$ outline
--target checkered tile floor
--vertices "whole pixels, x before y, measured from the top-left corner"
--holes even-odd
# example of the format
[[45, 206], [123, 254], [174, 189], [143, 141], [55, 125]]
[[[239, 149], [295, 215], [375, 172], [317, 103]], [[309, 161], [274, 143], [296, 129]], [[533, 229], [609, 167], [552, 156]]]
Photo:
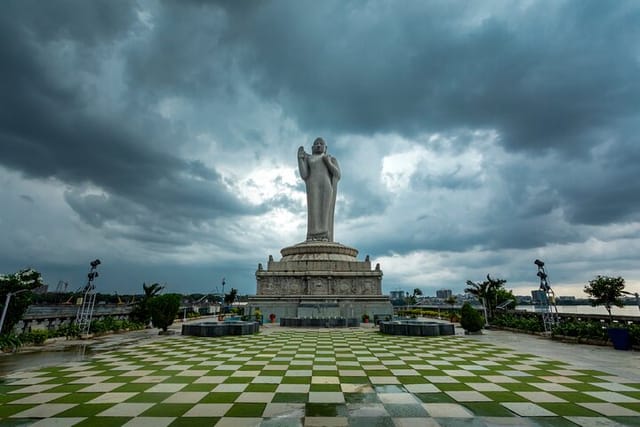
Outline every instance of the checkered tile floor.
[[90, 360], [12, 374], [0, 383], [0, 425], [72, 426], [279, 426], [493, 426], [497, 425], [540, 426], [606, 426], [621, 425], [640, 426], [640, 383], [590, 370], [578, 369], [561, 362], [547, 360], [458, 336], [424, 338], [389, 336], [365, 329], [303, 331], [283, 329], [274, 333], [235, 337], [205, 338], [173, 336], [100, 354]]

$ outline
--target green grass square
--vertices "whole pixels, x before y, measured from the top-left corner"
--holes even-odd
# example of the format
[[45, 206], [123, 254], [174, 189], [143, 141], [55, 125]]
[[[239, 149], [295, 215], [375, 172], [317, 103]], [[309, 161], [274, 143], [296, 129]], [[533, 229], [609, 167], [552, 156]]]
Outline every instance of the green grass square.
[[424, 403], [457, 403], [457, 401], [444, 393], [415, 393], [414, 396]]
[[634, 416], [635, 417], [623, 416], [612, 416], [608, 418], [615, 422], [617, 422], [625, 426], [633, 426], [635, 427], [640, 426], [640, 417]]
[[0, 405], [0, 418], [2, 418], [10, 416], [20, 412], [31, 408], [37, 406], [36, 404], [17, 404], [13, 405]]
[[261, 417], [264, 410], [266, 406], [266, 403], [236, 403], [228, 410], [224, 417]]
[[170, 397], [173, 393], [149, 392], [139, 393], [126, 400], [127, 403], [158, 403]]
[[[171, 376], [163, 381], [163, 383], [183, 384], [187, 384], [191, 383], [197, 379], [197, 377], [185, 376], [179, 376], [175, 375], [177, 376]], [[222, 375], [217, 372], [213, 375], [219, 376], [217, 375]]]
[[463, 402], [463, 406], [467, 407], [476, 416], [499, 417], [515, 417], [517, 416], [497, 402]]
[[149, 389], [155, 385], [156, 384], [144, 383], [129, 383], [121, 386], [113, 390], [113, 392], [143, 392]]
[[443, 374], [444, 373], [440, 370], [429, 370], [419, 369], [417, 370], [420, 375], [427, 376], [442, 376]]
[[603, 389], [602, 388], [591, 384], [585, 383], [569, 383], [567, 384], [562, 384], [567, 387], [577, 391], [583, 392], [588, 391], [603, 391]]
[[181, 416], [194, 406], [192, 404], [163, 403], [155, 405], [143, 412], [140, 416], [145, 417], [179, 417]]
[[425, 384], [429, 382], [424, 378], [425, 377], [420, 376], [398, 376], [397, 378], [401, 384]]
[[553, 392], [552, 394], [569, 402], [576, 403], [602, 403], [602, 400], [584, 393], [576, 391], [577, 392]]
[[[76, 406], [56, 415], [56, 418], [61, 417], [92, 417], [115, 405], [112, 403], [96, 404], [83, 404]], [[101, 425], [99, 424], [93, 424], [96, 425]]]
[[279, 384], [254, 383], [250, 383], [245, 390], [245, 392], [275, 392]]
[[218, 385], [216, 384], [196, 383], [192, 383], [187, 385], [179, 391], [186, 392], [210, 392]]
[[488, 392], [483, 391], [482, 394], [483, 394], [495, 402], [528, 402], [530, 401], [514, 393], [508, 392], [498, 392], [494, 391]]
[[208, 394], [202, 399], [197, 403], [233, 403], [238, 398], [241, 393], [237, 392], [213, 392]]
[[275, 393], [271, 403], [308, 403], [308, 393]]
[[463, 383], [435, 383], [437, 384], [433, 384], [441, 391], [472, 391], [473, 389], [467, 385]]
[[282, 379], [281, 384], [311, 384], [311, 377], [309, 376], [301, 377], [303, 376], [284, 376]]
[[125, 424], [133, 418], [127, 417], [90, 417], [74, 425], [74, 427], [93, 427], [97, 426], [104, 427], [117, 427], [121, 426]]
[[347, 408], [345, 404], [317, 403], [307, 403], [305, 406], [305, 415], [308, 417], [330, 417], [347, 416], [348, 414]]
[[47, 391], [47, 392], [52, 393], [64, 393], [62, 392], [74, 393], [91, 385], [89, 384], [64, 384], [57, 386], [48, 390]]
[[94, 392], [86, 392], [84, 393], [72, 393], [54, 400], [48, 403], [84, 403], [94, 399], [102, 395], [102, 393]]
[[178, 418], [171, 423], [168, 427], [210, 427], [215, 425], [221, 419], [216, 417], [187, 417], [183, 418]]
[[575, 404], [573, 403], [546, 403], [536, 403], [540, 406], [560, 416], [579, 416], [598, 417], [603, 416], [596, 412]]
[[341, 390], [340, 384], [311, 384], [310, 389], [311, 392], [340, 392]]

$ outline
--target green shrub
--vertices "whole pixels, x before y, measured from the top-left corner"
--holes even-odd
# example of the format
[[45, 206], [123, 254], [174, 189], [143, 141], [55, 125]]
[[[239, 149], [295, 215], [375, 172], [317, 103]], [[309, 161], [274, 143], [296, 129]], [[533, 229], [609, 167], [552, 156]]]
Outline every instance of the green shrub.
[[462, 307], [461, 312], [461, 325], [466, 331], [471, 332], [476, 332], [481, 330], [483, 326], [484, 320], [477, 310], [472, 307], [468, 302], [465, 302]]
[[19, 336], [12, 333], [8, 334], [4, 334], [0, 335], [0, 349], [4, 352], [11, 352], [22, 346], [22, 342]]
[[172, 324], [175, 319], [180, 307], [181, 297], [179, 294], [163, 294], [165, 295], [154, 296], [149, 302], [149, 308], [151, 313], [153, 326], [161, 329], [166, 332], [168, 327]]

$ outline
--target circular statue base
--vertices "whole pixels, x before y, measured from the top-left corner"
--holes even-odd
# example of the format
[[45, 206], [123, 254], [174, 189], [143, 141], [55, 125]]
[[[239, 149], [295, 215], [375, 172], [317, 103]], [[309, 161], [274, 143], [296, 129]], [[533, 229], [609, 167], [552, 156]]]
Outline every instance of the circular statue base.
[[318, 260], [335, 261], [344, 261], [353, 262], [357, 261], [358, 250], [335, 242], [308, 241], [292, 246], [283, 248], [280, 252], [282, 256], [281, 262], [312, 261]]

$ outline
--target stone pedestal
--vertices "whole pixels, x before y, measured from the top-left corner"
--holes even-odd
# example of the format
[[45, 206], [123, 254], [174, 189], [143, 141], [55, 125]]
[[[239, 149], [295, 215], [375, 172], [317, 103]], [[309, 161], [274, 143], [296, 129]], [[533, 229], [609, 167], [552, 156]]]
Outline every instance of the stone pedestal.
[[309, 241], [281, 249], [282, 259], [276, 262], [270, 255], [266, 270], [260, 263], [256, 272], [257, 286], [256, 297], [249, 297], [249, 304], [252, 310], [259, 308], [267, 320], [272, 312], [277, 318], [286, 317], [330, 317], [359, 318], [366, 312], [373, 322], [375, 316], [382, 318], [392, 315], [393, 311], [388, 297], [382, 295], [381, 282], [383, 274], [378, 264], [373, 271], [368, 257], [363, 261], [357, 261], [358, 250], [335, 242], [321, 242]]

